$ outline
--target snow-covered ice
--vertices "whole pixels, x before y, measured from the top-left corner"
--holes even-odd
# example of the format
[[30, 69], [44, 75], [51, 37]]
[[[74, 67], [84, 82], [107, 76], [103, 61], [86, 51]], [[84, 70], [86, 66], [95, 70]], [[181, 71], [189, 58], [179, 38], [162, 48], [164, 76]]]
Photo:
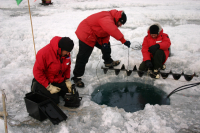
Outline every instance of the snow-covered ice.
[[[200, 129], [200, 91], [198, 86], [175, 93], [171, 97], [171, 105], [153, 105], [147, 104], [143, 110], [132, 113], [123, 110], [116, 107], [109, 107], [105, 105], [99, 105], [91, 101], [91, 95], [94, 89], [101, 84], [109, 82], [122, 82], [131, 81], [151, 84], [159, 88], [168, 93], [180, 86], [198, 82], [200, 78], [196, 77], [190, 82], [186, 81], [183, 76], [178, 80], [174, 80], [171, 75], [165, 80], [161, 78], [156, 80], [143, 76], [141, 79], [137, 74], [133, 74], [127, 78], [125, 72], [121, 72], [117, 77], [112, 70], [105, 75], [101, 67], [103, 63], [100, 50], [95, 48], [86, 67], [86, 72], [82, 80], [87, 84], [84, 89], [78, 88], [79, 93], [83, 98], [80, 108], [74, 109], [65, 109], [61, 106], [63, 102], [59, 105], [63, 111], [69, 118], [55, 126], [48, 120], [41, 122], [30, 117], [27, 112], [24, 100], [25, 94], [29, 92], [33, 76], [32, 70], [35, 60], [35, 56], [32, 33], [28, 5], [28, 1], [23, 0], [18, 7], [15, 0], [0, 0], [0, 83], [0, 90], [4, 89], [7, 98], [6, 102], [8, 115], [8, 132], [11, 133], [110, 133], [144, 133], [148, 132], [155, 133], [168, 133], [185, 132], [190, 130]], [[135, 46], [142, 43], [144, 37], [147, 33], [147, 29], [153, 22], [158, 22], [162, 25], [164, 32], [168, 34], [172, 43], [171, 47], [172, 55], [166, 63], [167, 69], [177, 72], [183, 71], [188, 72], [195, 72], [200, 75], [200, 5], [200, 0], [170, 0], [166, 1], [154, 0], [94, 0], [52, 0], [53, 5], [45, 6], [40, 6], [41, 1], [29, 0], [30, 2], [36, 51], [48, 44], [51, 38], [55, 36], [68, 36], [74, 41], [75, 46], [72, 52], [72, 70], [73, 70], [78, 50], [78, 40], [75, 34], [75, 31], [78, 25], [83, 19], [92, 14], [100, 11], [113, 9], [124, 10], [127, 15], [127, 23], [120, 28], [126, 39], [130, 40], [132, 43], [130, 50], [125, 47], [118, 41], [111, 37], [112, 53], [113, 59], [122, 60], [121, 64], [132, 69], [135, 64], [138, 68], [142, 60], [142, 54], [140, 50], [134, 50]], [[4, 121], [0, 118], [0, 133], [4, 133]], [[0, 97], [0, 111], [2, 111], [2, 100]], [[129, 66], [128, 63], [128, 49], [129, 51]]]

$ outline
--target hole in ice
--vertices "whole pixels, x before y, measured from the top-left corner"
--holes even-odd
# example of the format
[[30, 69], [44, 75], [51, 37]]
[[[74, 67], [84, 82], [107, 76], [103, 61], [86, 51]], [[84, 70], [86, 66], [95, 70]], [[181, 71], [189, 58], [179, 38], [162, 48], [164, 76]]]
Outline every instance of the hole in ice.
[[141, 110], [143, 110], [145, 106], [145, 104], [149, 103], [149, 104], [153, 105], [157, 104], [162, 105], [170, 105], [170, 99], [166, 99], [167, 95], [165, 92], [154, 86], [146, 84], [134, 82], [115, 82], [111, 83], [107, 83], [96, 88], [92, 94], [92, 96], [91, 100], [95, 102], [100, 105], [102, 105], [104, 104], [111, 107], [115, 107], [122, 108], [127, 112], [133, 112]]

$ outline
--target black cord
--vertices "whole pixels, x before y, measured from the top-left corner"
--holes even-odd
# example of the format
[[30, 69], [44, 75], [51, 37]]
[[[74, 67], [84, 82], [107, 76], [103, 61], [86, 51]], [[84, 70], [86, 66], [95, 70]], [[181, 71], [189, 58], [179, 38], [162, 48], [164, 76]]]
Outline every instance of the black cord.
[[174, 91], [171, 95], [179, 91], [190, 88], [198, 85], [194, 85], [189, 87], [184, 88]]
[[195, 85], [199, 83], [192, 83], [194, 84], [190, 84], [179, 87], [171, 92], [172, 93], [177, 92], [179, 88], [187, 87], [188, 88], [195, 86], [197, 86]]
[[170, 93], [167, 97], [168, 98], [173, 94], [179, 91], [190, 88], [196, 86], [200, 84], [200, 82], [196, 83], [195, 83], [182, 86], [177, 88]]

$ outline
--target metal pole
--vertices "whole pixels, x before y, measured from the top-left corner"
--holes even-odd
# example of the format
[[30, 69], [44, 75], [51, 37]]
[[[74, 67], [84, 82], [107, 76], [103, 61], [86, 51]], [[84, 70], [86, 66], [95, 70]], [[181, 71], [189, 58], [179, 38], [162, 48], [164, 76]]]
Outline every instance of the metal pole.
[[30, 7], [29, 0], [28, 1], [29, 12], [31, 24], [32, 32], [33, 42], [34, 46], [35, 56], [36, 58], [36, 53], [35, 44], [34, 37], [33, 28], [31, 14]]
[[7, 125], [7, 121], [6, 110], [5, 98], [5, 94], [2, 89], [2, 99], [3, 107], [4, 121], [5, 133], [8, 133]]
[[[129, 47], [128, 50], [128, 65], [127, 69], [129, 72]], [[127, 82], [128, 80], [128, 75], [127, 77]]]

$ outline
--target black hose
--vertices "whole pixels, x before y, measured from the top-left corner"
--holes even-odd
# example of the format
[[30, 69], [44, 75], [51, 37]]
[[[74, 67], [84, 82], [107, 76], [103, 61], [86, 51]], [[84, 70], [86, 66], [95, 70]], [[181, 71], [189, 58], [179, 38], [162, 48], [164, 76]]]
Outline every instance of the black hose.
[[188, 88], [189, 86], [189, 88], [197, 85], [194, 85], [197, 83], [194, 84], [190, 84], [179, 87], [171, 92], [172, 93], [174, 93], [178, 91], [178, 89], [185, 87]]
[[196, 86], [200, 84], [200, 82], [196, 83], [195, 83], [182, 86], [177, 88], [170, 93], [167, 97], [168, 98], [173, 94], [179, 91], [190, 88]]

